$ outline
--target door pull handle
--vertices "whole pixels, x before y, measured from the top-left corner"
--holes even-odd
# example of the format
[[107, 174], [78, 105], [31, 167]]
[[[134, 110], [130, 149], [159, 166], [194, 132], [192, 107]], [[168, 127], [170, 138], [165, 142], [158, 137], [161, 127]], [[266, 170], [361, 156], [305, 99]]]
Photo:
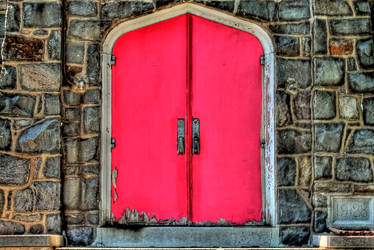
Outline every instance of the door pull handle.
[[200, 133], [199, 128], [200, 124], [199, 119], [195, 118], [193, 118], [192, 121], [192, 154], [200, 154]]
[[184, 119], [179, 118], [177, 121], [177, 127], [178, 125], [177, 134], [177, 154], [182, 155], [185, 153], [185, 123]]

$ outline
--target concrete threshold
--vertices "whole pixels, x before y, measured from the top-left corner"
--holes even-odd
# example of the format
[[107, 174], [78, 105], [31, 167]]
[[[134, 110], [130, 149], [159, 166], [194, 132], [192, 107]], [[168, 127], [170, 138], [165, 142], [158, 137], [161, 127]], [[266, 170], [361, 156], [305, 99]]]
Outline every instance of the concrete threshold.
[[369, 249], [373, 249], [374, 247], [374, 236], [345, 236], [341, 235], [321, 234], [316, 234], [312, 236], [312, 242], [313, 246], [317, 246], [321, 248], [335, 248], [339, 249], [346, 248], [353, 249], [351, 248]]
[[56, 247], [63, 246], [64, 244], [63, 237], [60, 235], [51, 235], [45, 234], [47, 235], [0, 235], [0, 248], [7, 247], [29, 247], [30, 250], [33, 247]]

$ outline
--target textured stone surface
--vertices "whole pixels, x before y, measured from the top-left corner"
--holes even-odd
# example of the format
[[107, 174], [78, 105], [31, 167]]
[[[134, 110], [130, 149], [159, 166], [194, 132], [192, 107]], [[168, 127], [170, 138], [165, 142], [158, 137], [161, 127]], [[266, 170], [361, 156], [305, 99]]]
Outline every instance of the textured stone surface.
[[278, 186], [292, 186], [295, 184], [296, 172], [296, 163], [294, 159], [290, 158], [281, 158], [277, 160], [278, 176]]
[[65, 104], [70, 105], [79, 105], [81, 101], [81, 97], [80, 93], [69, 90], [64, 90], [63, 93], [63, 99]]
[[88, 104], [98, 104], [100, 101], [101, 94], [99, 89], [91, 89], [86, 91], [83, 97], [83, 103]]
[[93, 240], [93, 228], [91, 227], [78, 227], [76, 228], [68, 229], [67, 231], [67, 235], [68, 243], [71, 245], [86, 245], [90, 244]]
[[314, 182], [314, 190], [315, 192], [328, 193], [348, 193], [352, 192], [352, 186], [351, 184], [335, 182]]
[[81, 182], [79, 178], [68, 178], [64, 180], [63, 191], [63, 201], [64, 205], [66, 208], [71, 210], [78, 209], [80, 205], [81, 201]]
[[88, 178], [90, 179], [85, 179], [82, 183], [82, 188], [83, 192], [82, 201], [79, 207], [83, 210], [94, 210], [98, 209], [99, 200], [98, 197], [99, 192], [98, 187], [99, 187], [99, 183], [97, 178]]
[[17, 191], [14, 201], [14, 210], [17, 212], [31, 212], [33, 209], [33, 191], [29, 188], [26, 189]]
[[326, 54], [327, 52], [327, 25], [325, 20], [321, 19], [315, 19], [313, 27], [314, 38], [313, 42], [314, 46], [314, 53], [317, 54]]
[[69, 225], [76, 224], [81, 224], [83, 223], [85, 218], [84, 219], [84, 214], [80, 213], [76, 214], [76, 213], [72, 214], [66, 214], [65, 216], [65, 220]]
[[108, 2], [103, 5], [102, 4], [101, 13], [101, 17], [104, 19], [123, 18], [140, 14], [153, 9], [153, 5], [152, 2], [134, 1], [125, 1], [123, 2]]
[[356, 61], [355, 58], [348, 58], [347, 61], [347, 71], [356, 71], [357, 69]]
[[43, 225], [39, 224], [34, 224], [36, 225], [32, 225], [30, 228], [30, 233], [35, 234], [39, 234], [43, 233], [44, 229]]
[[9, 186], [19, 185], [23, 185], [27, 183], [29, 177], [30, 169], [30, 160], [20, 158], [3, 154], [0, 154], [0, 185]]
[[337, 55], [335, 56], [346, 55], [351, 55], [353, 52], [354, 51], [353, 46], [353, 40], [347, 39], [330, 39], [329, 44], [329, 50], [331, 55]]
[[78, 160], [78, 141], [75, 139], [65, 139], [64, 142], [64, 155], [67, 162], [68, 163], [76, 163]]
[[321, 208], [326, 208], [327, 206], [327, 199], [326, 195], [321, 194], [317, 193], [314, 193], [312, 196], [312, 200], [313, 206]]
[[25, 228], [22, 224], [14, 222], [2, 220], [0, 220], [0, 235], [9, 235], [18, 234], [22, 234], [25, 232]]
[[0, 115], [3, 115], [15, 117], [30, 117], [33, 115], [35, 102], [35, 97], [26, 95], [2, 95], [0, 92]]
[[0, 119], [0, 149], [8, 149], [8, 148], [10, 145], [11, 141], [11, 137], [10, 124], [9, 120]]
[[100, 46], [97, 44], [92, 44], [88, 46], [87, 53], [87, 76], [90, 83], [95, 83], [99, 80], [100, 72], [100, 56], [99, 52], [100, 50]]
[[83, 43], [69, 42], [68, 41], [66, 48], [66, 62], [71, 63], [83, 64], [84, 54], [84, 45]]
[[19, 138], [17, 148], [19, 150], [26, 153], [39, 152], [59, 152], [60, 146], [60, 127], [58, 119], [50, 119], [38, 124], [31, 127], [23, 132]]
[[366, 129], [359, 129], [361, 130], [356, 130], [350, 142], [348, 147], [347, 152], [352, 153], [360, 153], [373, 154], [374, 152], [374, 130]]
[[316, 58], [315, 61], [315, 83], [319, 85], [339, 85], [343, 83], [344, 81], [344, 73], [345, 61], [341, 59], [331, 58]]
[[358, 61], [360, 66], [365, 69], [373, 69], [374, 63], [374, 45], [372, 37], [371, 39], [358, 40], [356, 44], [356, 48], [358, 57]]
[[48, 158], [47, 158], [43, 171], [43, 175], [48, 178], [60, 178], [60, 164], [61, 160], [60, 157], [50, 157]]
[[343, 96], [339, 98], [339, 103], [340, 115], [342, 118], [351, 119], [355, 119], [359, 117], [358, 109], [357, 104], [357, 100], [355, 97], [347, 96]]
[[311, 95], [310, 91], [300, 91], [294, 99], [294, 111], [297, 118], [297, 119], [302, 120], [308, 120], [311, 118], [310, 103]]
[[85, 133], [98, 133], [100, 130], [100, 108], [98, 107], [88, 107], [84, 109], [83, 114], [84, 127]]
[[257, 18], [265, 20], [273, 21], [275, 19], [276, 5], [274, 1], [270, 0], [255, 0], [253, 1], [240, 1], [240, 2], [237, 14], [244, 17], [251, 18]]
[[80, 149], [79, 158], [80, 162], [86, 162], [92, 160], [96, 157], [97, 145], [98, 147], [97, 142], [98, 144], [97, 138], [89, 138], [91, 139], [82, 140], [80, 143]]
[[73, 2], [69, 2], [67, 6], [67, 11], [68, 15], [73, 16], [96, 16], [97, 14], [97, 6], [96, 2], [92, 1], [71, 1]]
[[61, 26], [61, 7], [59, 4], [51, 2], [51, 3], [34, 3], [23, 3], [23, 23], [25, 27], [42, 27], [46, 28], [59, 27]]
[[347, 0], [317, 0], [319, 1], [315, 1], [315, 7], [314, 13], [318, 15], [338, 16], [341, 15], [352, 15], [352, 11], [349, 5], [346, 1]]
[[369, 72], [367, 73], [354, 73], [348, 74], [348, 79], [349, 87], [355, 92], [373, 92], [374, 90], [374, 72]]
[[0, 85], [0, 89], [12, 89], [16, 88], [17, 82], [17, 78], [16, 67], [8, 66], [6, 66], [1, 68]]
[[304, 201], [301, 197], [296, 191], [292, 189], [288, 190], [282, 190], [278, 190], [278, 200], [279, 204], [278, 211], [278, 222], [282, 224], [283, 223], [300, 223], [309, 222], [311, 218], [311, 213], [308, 207]]
[[286, 125], [290, 124], [291, 120], [291, 116], [289, 106], [289, 95], [285, 94], [287, 93], [281, 92], [280, 91], [276, 93], [277, 106], [276, 104], [277, 112], [277, 126], [281, 127]]
[[4, 206], [5, 202], [4, 198], [4, 194], [3, 190], [0, 190], [0, 213], [3, 213]]
[[45, 110], [44, 111], [46, 115], [56, 115], [60, 114], [60, 97], [57, 95], [48, 95], [48, 94], [44, 96], [45, 100], [44, 98], [45, 104], [44, 102], [45, 108]]
[[300, 43], [298, 38], [296, 37], [278, 36], [274, 36], [275, 40], [277, 53], [278, 55], [287, 56], [298, 56], [300, 53]]
[[284, 20], [289, 20], [289, 21], [293, 20], [308, 19], [310, 16], [309, 1], [305, 0], [288, 0], [284, 1], [279, 2], [279, 19]]
[[20, 29], [20, 9], [18, 5], [16, 4], [9, 3], [7, 4], [6, 23], [6, 31], [9, 32], [18, 32]]
[[333, 123], [329, 124], [316, 124], [315, 127], [315, 151], [320, 152], [339, 152], [341, 144], [341, 140], [342, 138], [344, 125], [342, 124], [338, 124]]
[[364, 0], [358, 0], [354, 2], [354, 6], [356, 14], [359, 15], [370, 15], [371, 13], [370, 3], [368, 1]]
[[307, 244], [309, 239], [310, 231], [308, 227], [284, 227], [286, 228], [281, 228], [280, 233], [280, 242], [283, 244], [293, 246], [299, 246]]
[[312, 163], [310, 157], [300, 157], [298, 161], [299, 170], [298, 173], [298, 185], [301, 186], [307, 187], [310, 185], [312, 178]]
[[326, 232], [327, 230], [326, 220], [327, 218], [327, 213], [323, 211], [315, 211], [314, 214], [314, 222], [313, 226], [314, 228], [314, 232], [319, 233]]
[[21, 85], [23, 89], [28, 90], [56, 91], [58, 91], [60, 87], [61, 78], [60, 65], [58, 64], [27, 64], [23, 65], [20, 65], [21, 79]]
[[80, 115], [81, 111], [80, 108], [66, 108], [64, 111], [64, 119], [67, 121], [71, 122], [75, 121], [79, 121], [80, 119]]
[[3, 48], [2, 52], [4, 56], [4, 59], [11, 61], [41, 61], [43, 57], [44, 44], [42, 40], [20, 36], [12, 36], [8, 35], [5, 40], [4, 38]]
[[336, 170], [336, 177], [338, 180], [347, 181], [368, 182], [373, 180], [373, 175], [370, 162], [367, 158], [352, 158], [342, 157], [344, 158], [339, 158], [337, 159]]
[[330, 21], [330, 31], [331, 31], [333, 35], [361, 35], [368, 34], [370, 31], [370, 20], [366, 18], [357, 18], [355, 19], [339, 19]]
[[303, 34], [305, 35], [309, 33], [310, 27], [309, 22], [302, 22], [304, 23], [295, 24], [291, 23], [283, 24], [274, 24], [269, 26], [269, 29], [273, 32], [279, 34]]
[[333, 119], [336, 115], [336, 96], [335, 92], [325, 91], [316, 91], [314, 94], [313, 107], [314, 115], [314, 119]]
[[48, 55], [49, 59], [54, 60], [60, 60], [61, 58], [61, 32], [59, 31], [51, 31], [50, 35], [48, 39], [47, 46]]
[[58, 214], [52, 214], [46, 216], [46, 225], [47, 233], [52, 234], [60, 234], [61, 232], [61, 227], [62, 225], [61, 220], [61, 216]]
[[88, 214], [87, 217], [88, 221], [90, 224], [97, 225], [99, 222], [99, 215], [97, 214]]
[[[195, 0], [195, 2], [204, 3], [208, 6], [209, 6], [217, 8], [231, 12], [234, 10], [234, 0], [223, 1], [221, 0], [212, 0], [208, 1], [200, 0]], [[158, 2], [160, 2], [159, 0]]]
[[315, 179], [320, 179], [324, 178], [328, 179], [332, 177], [332, 158], [327, 156], [320, 156], [322, 157], [317, 156], [316, 158], [315, 156], [315, 161], [314, 165], [315, 169], [314, 174]]
[[[307, 88], [311, 83], [311, 68], [309, 60], [293, 60], [277, 59], [277, 67], [278, 67], [277, 71], [278, 87], [283, 87], [287, 85], [287, 82], [291, 82], [297, 84], [301, 88]], [[284, 74], [284, 72], [288, 72], [288, 74]]]
[[64, 123], [62, 127], [63, 129], [62, 133], [63, 133], [64, 136], [75, 136], [79, 135], [80, 129], [80, 123], [78, 122], [74, 122], [76, 123]]
[[33, 200], [35, 201], [35, 210], [40, 211], [55, 211], [59, 209], [60, 207], [60, 187], [59, 183], [55, 182], [36, 182], [31, 185], [31, 189], [33, 190], [34, 194]]
[[68, 35], [72, 37], [84, 40], [89, 40], [93, 41], [98, 40], [100, 39], [101, 29], [101, 25], [100, 21], [82, 20], [73, 20], [70, 22], [70, 26], [69, 30]]
[[365, 124], [372, 125], [374, 125], [374, 98], [367, 98], [363, 99], [363, 104], [364, 120]]
[[305, 153], [310, 151], [311, 149], [311, 145], [312, 141], [311, 134], [310, 132], [292, 130], [290, 129], [284, 129], [286, 130], [282, 130], [278, 131], [278, 140], [277, 138], [278, 146], [278, 154], [282, 154]]

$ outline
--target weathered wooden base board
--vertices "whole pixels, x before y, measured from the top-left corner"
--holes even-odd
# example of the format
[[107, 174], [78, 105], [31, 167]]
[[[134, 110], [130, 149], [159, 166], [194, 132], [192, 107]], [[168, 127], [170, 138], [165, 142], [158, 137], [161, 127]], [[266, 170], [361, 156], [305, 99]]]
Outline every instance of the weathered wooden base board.
[[374, 236], [343, 236], [335, 235], [319, 234], [315, 234], [317, 235], [313, 235], [312, 240], [313, 246], [319, 247], [322, 248], [362, 248], [374, 248]]
[[[0, 235], [0, 249], [4, 249], [8, 250], [15, 249], [23, 249], [21, 248], [30, 249], [47, 249], [50, 247], [58, 247], [64, 245], [63, 237], [60, 235]], [[46, 248], [40, 248], [44, 246]]]

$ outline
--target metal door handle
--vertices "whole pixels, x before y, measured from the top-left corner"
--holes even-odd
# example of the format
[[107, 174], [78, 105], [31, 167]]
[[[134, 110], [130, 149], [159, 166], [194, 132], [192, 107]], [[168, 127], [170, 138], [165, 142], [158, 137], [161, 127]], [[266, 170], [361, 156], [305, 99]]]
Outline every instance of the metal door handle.
[[184, 154], [185, 152], [185, 123], [184, 119], [179, 118], [177, 121], [177, 127], [178, 125], [177, 134], [177, 153], [180, 154]]
[[200, 138], [199, 123], [200, 125], [199, 119], [195, 118], [193, 118], [192, 121], [192, 154], [200, 154]]

